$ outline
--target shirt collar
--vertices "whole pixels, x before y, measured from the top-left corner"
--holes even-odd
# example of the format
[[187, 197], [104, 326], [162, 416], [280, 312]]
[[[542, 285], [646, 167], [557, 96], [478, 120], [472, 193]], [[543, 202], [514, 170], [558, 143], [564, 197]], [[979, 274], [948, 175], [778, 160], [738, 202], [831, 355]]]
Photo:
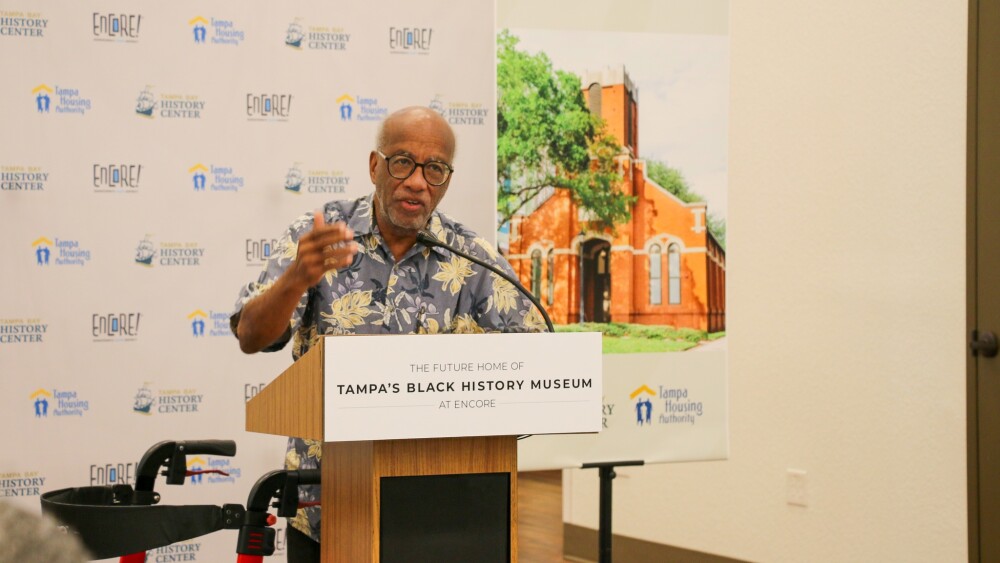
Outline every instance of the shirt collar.
[[[361, 238], [375, 233], [381, 241], [382, 237], [376, 225], [373, 201], [374, 194], [370, 193], [359, 200], [357, 208], [348, 221], [348, 225], [354, 233], [356, 238]], [[428, 221], [427, 230], [441, 241], [447, 241], [445, 224], [439, 212], [435, 210]], [[450, 257], [452, 253], [445, 249], [433, 245], [430, 250], [443, 257]], [[422, 246], [420, 242], [416, 244]]]

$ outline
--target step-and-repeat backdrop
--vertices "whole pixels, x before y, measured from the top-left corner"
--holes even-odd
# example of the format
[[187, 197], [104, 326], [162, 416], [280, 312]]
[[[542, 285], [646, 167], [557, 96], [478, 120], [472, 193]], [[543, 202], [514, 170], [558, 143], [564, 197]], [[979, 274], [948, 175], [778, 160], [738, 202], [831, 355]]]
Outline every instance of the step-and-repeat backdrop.
[[[0, 271], [0, 411], [5, 431], [0, 456], [0, 498], [37, 511], [41, 492], [71, 486], [133, 483], [136, 461], [149, 445], [164, 439], [235, 439], [239, 447], [236, 457], [194, 456], [188, 462], [192, 469], [219, 469], [178, 487], [158, 483], [165, 504], [243, 502], [257, 477], [282, 465], [285, 439], [244, 432], [244, 403], [290, 363], [290, 351], [244, 356], [227, 323], [240, 286], [255, 278], [278, 237], [293, 219], [331, 199], [360, 197], [372, 190], [366, 168], [378, 124], [390, 112], [409, 105], [430, 105], [447, 117], [459, 136], [454, 179], [442, 209], [490, 238], [495, 229], [495, 52], [493, 3], [489, 0], [364, 3], [173, 2], [169, 3], [0, 1]], [[149, 560], [224, 561], [233, 555], [236, 533], [221, 532], [156, 551]], [[283, 553], [284, 522], [279, 527], [279, 554]]]

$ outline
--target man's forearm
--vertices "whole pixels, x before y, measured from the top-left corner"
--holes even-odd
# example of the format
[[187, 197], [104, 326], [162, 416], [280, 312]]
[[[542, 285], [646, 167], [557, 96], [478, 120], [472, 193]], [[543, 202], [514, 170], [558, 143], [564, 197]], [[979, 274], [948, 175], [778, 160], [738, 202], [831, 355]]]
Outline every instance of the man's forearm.
[[280, 338], [288, 328], [292, 315], [302, 296], [308, 289], [292, 281], [288, 271], [284, 273], [269, 289], [246, 304], [240, 314], [237, 332], [241, 350], [248, 354], [259, 352]]

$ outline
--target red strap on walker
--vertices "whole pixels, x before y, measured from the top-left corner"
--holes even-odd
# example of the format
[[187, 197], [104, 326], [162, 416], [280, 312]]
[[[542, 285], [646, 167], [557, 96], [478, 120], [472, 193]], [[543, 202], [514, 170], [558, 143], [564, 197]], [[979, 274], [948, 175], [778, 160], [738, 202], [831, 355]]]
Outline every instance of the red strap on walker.
[[254, 555], [238, 554], [237, 563], [263, 563], [263, 556], [259, 555]]
[[220, 474], [224, 476], [229, 476], [229, 473], [224, 472], [220, 470], [214, 469], [208, 470], [198, 470], [194, 471], [190, 470], [185, 471], [185, 476], [187, 477], [204, 474], [211, 473]]
[[141, 552], [132, 554], [121, 556], [119, 560], [120, 563], [145, 563], [146, 559], [146, 552]]

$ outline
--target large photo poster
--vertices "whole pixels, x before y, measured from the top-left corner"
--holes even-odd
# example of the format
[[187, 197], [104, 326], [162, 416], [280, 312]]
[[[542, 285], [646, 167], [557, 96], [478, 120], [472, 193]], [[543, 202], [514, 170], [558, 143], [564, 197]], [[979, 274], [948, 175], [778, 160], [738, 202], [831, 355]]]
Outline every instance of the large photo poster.
[[600, 435], [532, 438], [521, 442], [521, 469], [572, 467], [587, 462], [642, 459], [648, 462], [725, 458], [728, 454], [726, 387], [726, 211], [727, 179], [728, 37], [715, 35], [608, 32], [575, 30], [505, 29], [498, 33], [497, 241], [521, 279], [548, 309], [559, 331], [600, 331], [604, 337], [604, 425]]

